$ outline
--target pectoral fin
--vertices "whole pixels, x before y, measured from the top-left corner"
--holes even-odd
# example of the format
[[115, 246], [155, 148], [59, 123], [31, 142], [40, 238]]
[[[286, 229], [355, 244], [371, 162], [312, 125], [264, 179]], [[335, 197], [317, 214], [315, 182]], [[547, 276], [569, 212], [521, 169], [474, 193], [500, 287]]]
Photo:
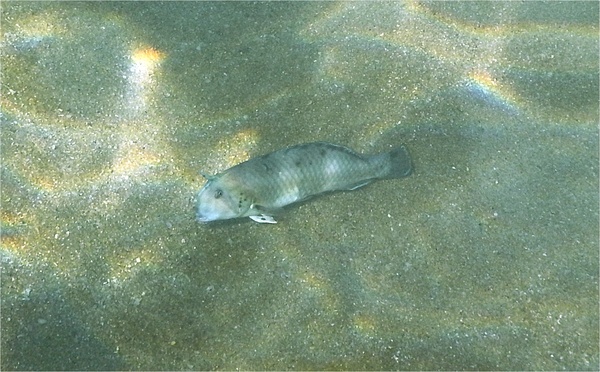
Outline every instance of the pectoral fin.
[[263, 214], [259, 215], [252, 215], [248, 217], [259, 223], [267, 223], [274, 224], [278, 222], [271, 216]]

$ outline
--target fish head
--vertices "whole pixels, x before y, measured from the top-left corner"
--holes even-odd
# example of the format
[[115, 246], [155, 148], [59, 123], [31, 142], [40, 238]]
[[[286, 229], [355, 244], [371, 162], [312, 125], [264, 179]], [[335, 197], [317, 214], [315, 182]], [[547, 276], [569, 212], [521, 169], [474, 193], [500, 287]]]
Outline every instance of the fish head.
[[241, 194], [233, 185], [229, 185], [221, 179], [215, 176], [210, 178], [198, 194], [197, 199], [197, 212], [196, 216], [198, 221], [203, 222], [208, 222], [212, 221], [230, 219], [244, 216], [250, 205]]

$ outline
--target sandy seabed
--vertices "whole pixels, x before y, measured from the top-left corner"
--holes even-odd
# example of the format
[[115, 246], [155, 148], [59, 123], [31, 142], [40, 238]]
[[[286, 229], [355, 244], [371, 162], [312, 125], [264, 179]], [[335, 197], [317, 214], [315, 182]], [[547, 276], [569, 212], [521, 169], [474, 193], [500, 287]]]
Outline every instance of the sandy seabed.
[[[1, 204], [2, 215], [1, 370], [351, 369], [356, 370], [599, 370], [598, 252], [598, 101], [598, 2], [377, 2], [227, 3], [215, 2], [139, 3], [9, 2], [2, 6]], [[195, 222], [194, 198], [204, 181], [198, 172], [213, 174], [249, 158], [294, 144], [326, 140], [372, 154], [404, 143], [414, 157], [415, 173], [406, 179], [383, 181], [353, 192], [331, 194], [288, 208], [275, 225], [260, 225], [246, 219], [204, 224]]]

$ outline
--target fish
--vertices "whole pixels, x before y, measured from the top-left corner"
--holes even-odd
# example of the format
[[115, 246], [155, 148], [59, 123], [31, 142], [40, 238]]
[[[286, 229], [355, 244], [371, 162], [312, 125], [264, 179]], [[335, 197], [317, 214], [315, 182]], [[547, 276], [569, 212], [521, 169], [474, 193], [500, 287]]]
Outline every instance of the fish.
[[324, 142], [313, 142], [290, 147], [250, 159], [215, 175], [210, 176], [202, 174], [208, 180], [196, 196], [197, 209], [196, 216], [197, 221], [204, 223], [213, 221], [247, 217], [259, 223], [277, 223], [273, 216], [287, 206], [327, 192], [342, 190], [354, 190], [377, 180], [402, 178], [410, 175], [413, 170], [412, 160], [404, 144], [388, 152], [372, 155], [359, 154], [346, 147]]

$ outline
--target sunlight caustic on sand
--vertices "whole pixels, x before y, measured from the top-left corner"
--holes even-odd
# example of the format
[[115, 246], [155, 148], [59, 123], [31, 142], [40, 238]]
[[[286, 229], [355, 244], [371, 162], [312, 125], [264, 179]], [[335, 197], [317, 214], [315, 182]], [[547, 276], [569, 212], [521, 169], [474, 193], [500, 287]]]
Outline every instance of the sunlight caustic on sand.
[[164, 53], [152, 47], [142, 47], [132, 51], [130, 58], [129, 70], [127, 74], [127, 106], [130, 110], [129, 115], [134, 116], [141, 115], [147, 106], [149, 95], [155, 87], [156, 81], [156, 76], [160, 63], [166, 58]]
[[518, 112], [517, 96], [485, 70], [477, 70], [467, 75], [465, 82], [465, 86], [468, 92], [472, 94], [477, 98], [480, 99], [493, 106], [511, 112]]
[[148, 105], [157, 86], [157, 79], [160, 63], [167, 57], [164, 53], [152, 47], [143, 47], [132, 50], [130, 57], [130, 62], [127, 73], [126, 100], [125, 106], [128, 111], [124, 118], [126, 122], [121, 125], [122, 138], [112, 169], [116, 175], [130, 175], [145, 169], [160, 162], [160, 157], [156, 152], [156, 145], [158, 129], [151, 122], [143, 119], [149, 109]]

